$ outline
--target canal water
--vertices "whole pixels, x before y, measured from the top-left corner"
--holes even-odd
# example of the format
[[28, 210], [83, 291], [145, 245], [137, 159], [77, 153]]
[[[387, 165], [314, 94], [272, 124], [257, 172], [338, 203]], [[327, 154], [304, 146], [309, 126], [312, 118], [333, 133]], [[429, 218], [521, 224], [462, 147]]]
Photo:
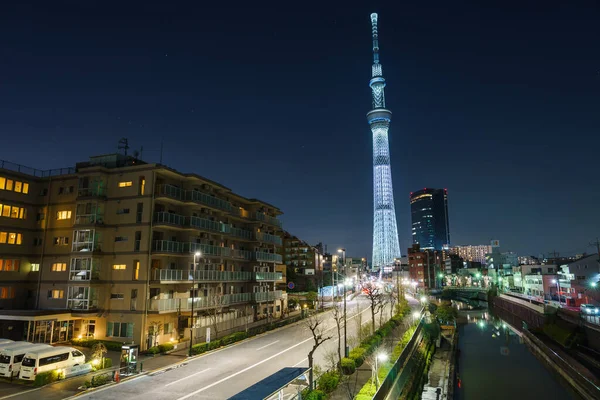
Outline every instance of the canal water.
[[521, 339], [516, 330], [500, 319], [491, 314], [487, 308], [475, 309], [464, 303], [458, 302], [454, 304], [459, 310], [459, 353], [456, 371], [460, 380], [460, 388], [457, 381], [454, 398], [461, 400], [517, 400], [558, 399], [562, 400], [573, 399], [579, 400], [581, 398], [569, 388], [558, 375], [548, 369], [531, 353]]

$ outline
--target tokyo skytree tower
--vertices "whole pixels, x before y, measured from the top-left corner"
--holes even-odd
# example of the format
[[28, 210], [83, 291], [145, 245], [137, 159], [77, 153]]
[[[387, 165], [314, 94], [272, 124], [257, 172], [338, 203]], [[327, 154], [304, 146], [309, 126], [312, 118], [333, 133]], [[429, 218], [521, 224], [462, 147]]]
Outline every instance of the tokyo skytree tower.
[[385, 83], [379, 58], [378, 29], [377, 25], [378, 15], [374, 12], [371, 16], [373, 45], [373, 54], [372, 77], [369, 84], [372, 91], [372, 109], [366, 116], [371, 129], [373, 138], [374, 200], [373, 258], [371, 264], [375, 267], [382, 267], [394, 265], [394, 259], [401, 256], [398, 237], [393, 192], [388, 139], [388, 131], [391, 119], [391, 112], [385, 108], [385, 98], [384, 91]]

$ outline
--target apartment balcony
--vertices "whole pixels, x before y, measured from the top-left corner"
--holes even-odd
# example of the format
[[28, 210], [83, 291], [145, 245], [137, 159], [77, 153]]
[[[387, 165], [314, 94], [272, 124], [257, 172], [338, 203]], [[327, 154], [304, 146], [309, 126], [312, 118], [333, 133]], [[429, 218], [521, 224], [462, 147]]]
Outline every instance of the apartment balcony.
[[228, 234], [232, 231], [230, 225], [225, 224], [218, 222], [198, 217], [193, 216], [188, 218], [187, 225], [193, 228], [210, 231], [223, 234]]
[[78, 214], [80, 215], [76, 215], [74, 225], [89, 225], [104, 224], [104, 219], [103, 221], [104, 216], [101, 214]]
[[106, 198], [106, 187], [89, 187], [85, 188], [78, 188], [78, 199], [87, 198]]
[[274, 217], [273, 217], [261, 212], [256, 212], [254, 215], [254, 219], [277, 227], [280, 228], [282, 227], [282, 224], [280, 220]]
[[280, 272], [254, 272], [254, 280], [258, 282], [267, 281], [277, 281], [282, 279], [282, 273]]
[[185, 191], [185, 200], [197, 203], [215, 209], [221, 210], [226, 212], [230, 212], [233, 210], [233, 206], [229, 202], [210, 195], [200, 191], [194, 190]]
[[194, 272], [193, 270], [175, 270], [161, 269], [154, 271], [154, 280], [160, 281], [162, 283], [182, 283], [193, 282], [195, 277], [195, 282], [240, 282], [251, 281], [254, 273], [245, 271], [210, 271], [198, 270]]
[[[198, 297], [193, 299], [194, 304], [193, 305], [194, 310], [208, 309], [225, 306], [247, 303], [253, 300], [253, 293], [239, 293], [237, 294], [233, 294], [208, 297]], [[183, 311], [191, 311], [192, 307], [192, 298], [175, 298], [171, 299], [151, 299], [150, 304], [150, 311], [161, 313], [169, 313]]]
[[282, 256], [278, 254], [262, 252], [254, 252], [254, 259], [255, 261], [266, 262], [271, 262], [281, 264], [282, 262]]
[[252, 240], [253, 236], [252, 232], [250, 231], [238, 228], [230, 227], [230, 231], [231, 235], [236, 237], [239, 238], [247, 240]]
[[247, 230], [232, 227], [231, 225], [209, 220], [204, 218], [193, 216], [189, 217], [167, 212], [156, 212], [154, 218], [154, 223], [158, 225], [167, 225], [185, 228], [190, 228], [223, 234], [231, 235], [240, 238], [250, 240], [252, 239], [252, 232]]
[[281, 299], [282, 295], [282, 291], [280, 290], [275, 290], [277, 291], [262, 292], [258, 292], [252, 293], [252, 300], [255, 302], [261, 302], [272, 301]]
[[273, 235], [261, 232], [256, 232], [255, 234], [256, 240], [262, 242], [269, 243], [281, 246], [282, 244], [282, 238], [276, 235]]
[[182, 189], [175, 186], [166, 184], [158, 185], [155, 190], [155, 197], [165, 197], [181, 201], [184, 201], [185, 197], [185, 191]]
[[244, 250], [233, 250], [230, 248], [190, 242], [180, 242], [160, 240], [154, 240], [152, 248], [154, 253], [194, 254], [199, 251], [202, 258], [213, 256], [223, 258], [235, 258], [247, 260], [252, 260], [252, 253]]

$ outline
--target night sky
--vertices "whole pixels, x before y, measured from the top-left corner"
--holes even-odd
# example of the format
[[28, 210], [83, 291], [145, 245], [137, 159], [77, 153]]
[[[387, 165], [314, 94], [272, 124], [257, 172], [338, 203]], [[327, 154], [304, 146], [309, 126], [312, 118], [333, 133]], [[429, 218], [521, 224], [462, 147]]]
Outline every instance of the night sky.
[[204, 175], [248, 197], [256, 197], [282, 208], [284, 228], [313, 244], [322, 241], [333, 251], [342, 245], [350, 256], [372, 256], [372, 141], [365, 115], [370, 109], [371, 39], [369, 13], [379, 11], [381, 59], [387, 81], [386, 101], [393, 114], [389, 137], [400, 243], [404, 254], [411, 242], [409, 192], [426, 187], [448, 188], [452, 244], [483, 244], [498, 238], [504, 250], [536, 255], [556, 250], [563, 255], [595, 250], [586, 244], [600, 235], [599, 138], [600, 128], [600, 7], [596, 1], [547, 2], [475, 1], [387, 2], [375, 6], [370, 2], [352, 7], [353, 2], [131, 2], [83, 1], [41, 2], [9, 1], [0, 3], [0, 158], [43, 169], [71, 166], [91, 155], [115, 152], [118, 139], [127, 136], [132, 149], [144, 148], [143, 159], [158, 162], [160, 143], [164, 140], [164, 163], [179, 170]]

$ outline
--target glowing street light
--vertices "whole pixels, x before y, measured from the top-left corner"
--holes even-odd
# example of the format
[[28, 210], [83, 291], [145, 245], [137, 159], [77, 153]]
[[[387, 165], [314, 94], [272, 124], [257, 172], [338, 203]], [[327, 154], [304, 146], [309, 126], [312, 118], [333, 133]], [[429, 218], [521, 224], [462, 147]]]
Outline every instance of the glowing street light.
[[190, 344], [188, 356], [191, 357], [192, 355], [192, 349], [194, 337], [194, 307], [196, 288], [195, 275], [197, 264], [197, 258], [201, 257], [201, 253], [202, 252], [198, 251], [194, 253], [193, 264], [192, 279], [193, 283], [192, 287], [191, 306], [191, 315], [190, 338]]
[[592, 282], [591, 285], [591, 287], [596, 288], [598, 285], [598, 283], [596, 282]]
[[387, 361], [388, 357], [388, 355], [384, 353], [380, 353], [376, 355], [375, 360], [375, 380], [376, 390], [378, 387], [378, 364], [378, 360], [382, 362], [383, 362]]
[[428, 299], [426, 296], [422, 296], [420, 299], [421, 303], [427, 303]]
[[413, 313], [413, 317], [415, 320], [420, 318], [420, 314], [421, 316], [420, 312], [416, 311]]

